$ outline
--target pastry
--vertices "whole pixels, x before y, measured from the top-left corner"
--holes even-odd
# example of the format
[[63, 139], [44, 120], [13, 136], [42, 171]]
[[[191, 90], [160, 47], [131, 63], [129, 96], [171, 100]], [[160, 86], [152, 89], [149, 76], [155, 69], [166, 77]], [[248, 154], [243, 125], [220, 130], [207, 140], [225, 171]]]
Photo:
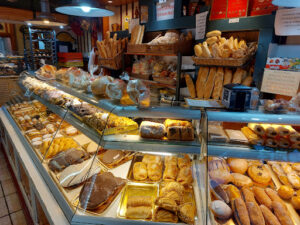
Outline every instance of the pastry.
[[156, 199], [155, 204], [159, 207], [175, 213], [177, 212], [178, 208], [176, 201], [172, 199], [165, 197], [160, 197]]
[[165, 168], [163, 176], [163, 180], [168, 181], [175, 181], [177, 177], [178, 171], [177, 165], [175, 164], [167, 164], [166, 163]]
[[154, 215], [153, 220], [157, 222], [167, 222], [176, 223], [178, 222], [178, 218], [177, 215], [167, 210], [161, 208], [157, 208], [155, 211]]
[[232, 211], [230, 207], [225, 203], [224, 202], [219, 200], [214, 200], [216, 201], [212, 201], [210, 205], [210, 208], [215, 217], [221, 219], [221, 220], [225, 220], [229, 219], [232, 215]]
[[228, 196], [230, 201], [231, 201], [237, 198], [241, 198], [241, 194], [239, 190], [236, 186], [232, 185], [228, 185], [226, 188], [226, 192]]
[[264, 124], [266, 133], [266, 136], [272, 138], [276, 137], [278, 133], [277, 132], [275, 128], [277, 128], [273, 125], [269, 124]]
[[261, 136], [265, 135], [265, 130], [264, 126], [260, 125], [262, 124], [252, 123], [248, 123], [248, 127], [257, 134]]
[[299, 189], [300, 189], [300, 178], [296, 172], [294, 171], [287, 173], [287, 177], [289, 182], [291, 183], [294, 188]]
[[265, 166], [259, 166], [253, 165], [248, 168], [248, 174], [252, 180], [260, 184], [267, 185], [271, 180], [271, 176], [269, 172]]
[[184, 167], [191, 167], [191, 160], [190, 158], [186, 153], [183, 158], [179, 157], [181, 158], [178, 158], [178, 168], [180, 169]]
[[247, 171], [248, 167], [248, 163], [247, 160], [243, 159], [240, 159], [230, 158], [227, 160], [231, 171], [234, 173], [238, 173], [243, 174]]
[[183, 197], [183, 195], [178, 193], [179, 192], [174, 191], [170, 191], [168, 192], [164, 192], [164, 193], [163, 197], [174, 200], [178, 206], [179, 205], [182, 204], [184, 200]]
[[187, 141], [193, 141], [194, 139], [194, 131], [193, 127], [187, 126], [171, 126], [167, 127], [167, 138], [170, 140]]
[[168, 182], [161, 190], [160, 196], [166, 196], [167, 193], [173, 191], [177, 192], [178, 194], [182, 196], [184, 192], [184, 186], [177, 182]]
[[180, 120], [166, 119], [164, 123], [164, 124], [166, 128], [175, 126], [186, 127], [192, 127], [192, 123], [188, 121]]
[[291, 202], [294, 208], [294, 209], [299, 210], [300, 210], [300, 196], [294, 196], [291, 198]]
[[109, 201], [110, 197], [114, 195], [116, 191], [117, 191], [126, 184], [126, 180], [116, 177], [111, 173], [109, 172], [105, 172], [103, 173], [99, 173], [92, 176], [85, 184], [81, 190], [79, 197], [79, 201], [82, 208], [90, 210], [96, 209]]
[[246, 206], [249, 214], [251, 225], [264, 225], [265, 223], [265, 221], [262, 213], [260, 209], [260, 208], [257, 203], [251, 202], [246, 202]]
[[143, 121], [140, 126], [140, 136], [144, 138], [161, 139], [164, 137], [165, 133], [165, 127], [163, 124], [151, 122], [149, 121]]
[[159, 181], [161, 179], [162, 175], [162, 168], [161, 164], [155, 163], [148, 163], [147, 166], [147, 171], [149, 179], [153, 181]]
[[184, 77], [185, 75], [185, 80], [190, 94], [191, 98], [196, 98], [196, 92], [194, 84], [192, 79], [189, 74], [185, 74]]
[[275, 202], [280, 202], [284, 207], [285, 209], [286, 207], [286, 206], [283, 200], [278, 196], [277, 192], [273, 190], [270, 188], [266, 188], [265, 191], [266, 193], [272, 201], [272, 202], [277, 201]]
[[148, 219], [152, 217], [152, 207], [146, 206], [139, 206], [137, 207], [127, 207], [126, 212], [126, 218], [135, 219]]
[[161, 157], [156, 155], [150, 155], [146, 154], [146, 156], [145, 154], [142, 160], [142, 162], [146, 164], [153, 163], [161, 164]]
[[59, 177], [59, 183], [60, 183], [62, 187], [70, 187], [81, 183], [93, 176], [95, 174], [99, 173], [101, 170], [100, 166], [91, 158], [91, 159], [85, 161], [79, 164], [71, 165], [64, 169], [61, 173]]
[[130, 207], [147, 206], [152, 207], [153, 201], [152, 202], [152, 197], [150, 196], [129, 196], [127, 200], [127, 208]]
[[230, 168], [228, 166], [226, 162], [223, 158], [214, 158], [214, 159], [208, 162], [208, 171], [217, 170], [225, 170], [229, 172], [230, 172]]
[[244, 187], [241, 189], [243, 198], [246, 203], [249, 202], [251, 202], [257, 204], [257, 203], [254, 196], [253, 192], [247, 187]]
[[177, 177], [177, 182], [181, 183], [184, 186], [188, 186], [192, 184], [193, 180], [192, 172], [190, 167], [184, 167], [180, 169]]
[[226, 203], [229, 203], [230, 201], [228, 196], [224, 189], [223, 189], [221, 185], [217, 184], [214, 180], [210, 180], [210, 187], [212, 192], [215, 197], [216, 198], [220, 200], [222, 200]]
[[265, 222], [266, 225], [281, 225], [277, 218], [272, 212], [269, 208], [262, 204], [261, 206], [260, 204], [260, 208], [264, 218]]
[[264, 139], [259, 136], [255, 133], [248, 127], [243, 127], [241, 130], [243, 133], [247, 138], [250, 144], [255, 145], [263, 145], [264, 143]]
[[196, 209], [193, 203], [186, 203], [184, 204], [179, 206], [178, 216], [180, 220], [188, 224], [194, 224], [195, 215]]
[[234, 179], [232, 175], [226, 170], [218, 169], [220, 170], [213, 170], [209, 172], [209, 175], [211, 179], [215, 181], [219, 184], [226, 184], [232, 182]]
[[259, 204], [264, 205], [270, 209], [272, 209], [272, 201], [269, 196], [268, 196], [263, 188], [257, 187], [254, 186], [252, 189], [253, 192], [256, 200]]
[[235, 218], [239, 225], [251, 225], [250, 220], [246, 205], [244, 201], [240, 198], [237, 198], [232, 201], [232, 208], [234, 215]]
[[248, 177], [244, 175], [237, 173], [233, 173], [231, 174], [233, 177], [233, 184], [240, 188], [243, 187], [249, 187], [253, 186], [253, 184], [252, 180]]
[[272, 203], [272, 207], [274, 211], [274, 213], [282, 225], [294, 225], [294, 224], [290, 217], [288, 212], [282, 203], [277, 201], [273, 201]]
[[177, 164], [178, 158], [175, 156], [165, 156], [164, 162], [166, 164], [164, 165], [173, 164], [177, 166]]
[[147, 164], [146, 164], [142, 162], [136, 162], [133, 167], [133, 176], [135, 180], [139, 181], [146, 180], [148, 176], [147, 169]]
[[292, 198], [294, 194], [294, 192], [293, 188], [289, 187], [291, 186], [282, 185], [277, 191], [279, 196], [283, 199], [287, 200]]
[[268, 147], [270, 147], [274, 148], [278, 147], [279, 143], [279, 141], [275, 139], [271, 138], [267, 138], [265, 141], [265, 145]]
[[104, 152], [102, 157], [101, 161], [106, 164], [111, 164], [119, 162], [124, 158], [125, 154], [123, 151], [119, 150], [108, 150]]

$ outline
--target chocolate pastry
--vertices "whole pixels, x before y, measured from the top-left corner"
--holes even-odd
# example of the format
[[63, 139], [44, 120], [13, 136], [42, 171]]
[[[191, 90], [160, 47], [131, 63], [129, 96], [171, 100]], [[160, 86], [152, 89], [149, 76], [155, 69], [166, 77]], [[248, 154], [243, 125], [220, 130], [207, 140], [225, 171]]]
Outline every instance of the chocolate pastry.
[[82, 208], [87, 209], [95, 209], [107, 202], [111, 196], [115, 193], [119, 187], [123, 186], [126, 182], [124, 179], [116, 177], [111, 173], [109, 172], [105, 172], [100, 174], [100, 173], [94, 175], [88, 180], [87, 181], [81, 190], [79, 198], [80, 204]]
[[103, 163], [107, 164], [111, 164], [115, 162], [120, 160], [120, 159], [124, 157], [124, 155], [125, 155], [123, 151], [119, 150], [107, 150], [103, 155], [102, 162], [103, 160]]
[[66, 151], [61, 152], [54, 156], [50, 161], [48, 165], [51, 170], [54, 171], [60, 171], [69, 166], [69, 165], [76, 164], [80, 163], [89, 158], [89, 154], [86, 152], [82, 150], [78, 150], [73, 148]]

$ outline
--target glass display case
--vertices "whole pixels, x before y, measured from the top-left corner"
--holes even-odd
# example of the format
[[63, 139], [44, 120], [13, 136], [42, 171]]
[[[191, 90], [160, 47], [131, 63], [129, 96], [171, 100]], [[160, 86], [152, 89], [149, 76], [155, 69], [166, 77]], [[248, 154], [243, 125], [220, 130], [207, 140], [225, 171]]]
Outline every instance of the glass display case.
[[0, 76], [8, 76], [12, 75], [17, 76], [25, 69], [24, 58], [23, 56], [7, 56], [5, 57], [0, 57]]
[[[12, 123], [16, 124], [18, 136], [23, 140], [35, 163], [67, 218], [71, 224], [91, 223], [96, 224], [133, 224], [158, 222], [162, 224], [180, 222], [190, 224], [237, 224], [238, 220], [252, 221], [267, 221], [267, 214], [279, 221], [283, 218], [278, 214], [282, 207], [288, 209], [284, 217], [296, 224], [300, 224], [297, 210], [299, 205], [298, 193], [299, 185], [298, 169], [300, 136], [297, 130], [300, 123], [299, 114], [292, 113], [282, 114], [267, 114], [259, 111], [231, 112], [223, 110], [193, 109], [176, 106], [158, 106], [142, 109], [136, 106], [123, 106], [112, 100], [98, 98], [69, 87], [58, 81], [41, 81], [29, 75], [20, 79], [19, 84], [25, 94], [14, 98], [3, 108]], [[273, 210], [265, 209], [265, 204]]]

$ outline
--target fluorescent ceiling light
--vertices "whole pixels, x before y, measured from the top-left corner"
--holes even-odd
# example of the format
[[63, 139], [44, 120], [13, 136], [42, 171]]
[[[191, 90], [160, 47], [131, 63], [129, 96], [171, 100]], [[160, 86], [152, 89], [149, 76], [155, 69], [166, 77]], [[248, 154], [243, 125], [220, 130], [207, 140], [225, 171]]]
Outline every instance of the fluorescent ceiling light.
[[102, 17], [113, 16], [114, 12], [111, 11], [104, 8], [101, 8], [98, 2], [94, 0], [73, 0], [71, 4], [57, 7], [55, 10], [60, 13], [69, 15], [87, 17]]
[[274, 5], [282, 7], [300, 7], [300, 1], [298, 0], [273, 0], [272, 3]]

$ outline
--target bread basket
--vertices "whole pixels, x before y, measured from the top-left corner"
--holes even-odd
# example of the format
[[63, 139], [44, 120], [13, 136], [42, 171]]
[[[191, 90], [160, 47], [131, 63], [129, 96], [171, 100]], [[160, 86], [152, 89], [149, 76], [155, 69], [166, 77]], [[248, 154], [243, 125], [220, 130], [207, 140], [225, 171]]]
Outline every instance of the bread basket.
[[117, 70], [118, 70], [122, 68], [122, 58], [123, 52], [118, 53], [115, 57], [111, 58], [99, 58], [98, 62], [99, 64], [97, 65], [102, 66], [110, 69]]

